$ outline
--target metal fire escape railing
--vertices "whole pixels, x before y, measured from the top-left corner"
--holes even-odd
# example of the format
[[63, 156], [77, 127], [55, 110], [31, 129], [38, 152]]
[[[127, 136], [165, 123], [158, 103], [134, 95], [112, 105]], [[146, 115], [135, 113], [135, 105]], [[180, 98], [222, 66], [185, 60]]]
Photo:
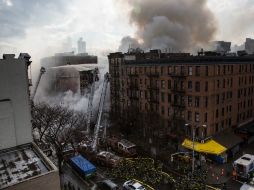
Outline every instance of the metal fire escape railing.
[[[100, 99], [98, 115], [94, 131], [94, 134], [92, 142], [92, 150], [95, 151], [96, 151], [97, 147], [97, 143], [99, 134], [99, 132], [101, 125], [101, 120], [103, 112], [104, 105], [105, 101], [105, 99], [107, 92], [107, 88], [109, 80], [109, 75], [107, 72], [104, 76], [104, 80], [102, 90]], [[104, 127], [106, 127], [105, 125]]]
[[95, 84], [96, 76], [96, 72], [97, 71], [93, 70], [93, 79], [90, 89], [90, 93], [88, 101], [88, 107], [87, 111], [88, 109], [87, 113], [88, 111], [87, 118], [87, 128], [86, 133], [88, 134], [90, 133], [90, 129], [91, 125], [90, 127], [92, 117], [93, 105], [93, 99], [95, 91]]

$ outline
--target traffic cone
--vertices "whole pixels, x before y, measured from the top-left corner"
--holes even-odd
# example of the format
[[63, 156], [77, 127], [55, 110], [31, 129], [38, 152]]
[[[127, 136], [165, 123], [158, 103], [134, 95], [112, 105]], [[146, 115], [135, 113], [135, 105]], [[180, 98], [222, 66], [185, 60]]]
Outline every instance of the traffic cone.
[[221, 175], [224, 175], [224, 169], [221, 170]]

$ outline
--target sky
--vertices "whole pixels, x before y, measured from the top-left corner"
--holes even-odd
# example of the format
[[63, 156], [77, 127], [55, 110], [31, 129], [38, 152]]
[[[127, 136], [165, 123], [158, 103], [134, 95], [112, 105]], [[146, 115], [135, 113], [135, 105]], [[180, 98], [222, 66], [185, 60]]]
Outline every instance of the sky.
[[[76, 42], [80, 36], [87, 42], [87, 51], [93, 54], [107, 55], [110, 51], [117, 51], [122, 38], [127, 35], [131, 36], [135, 35], [135, 26], [130, 25], [128, 14], [130, 8], [120, 2], [124, 0], [39, 0], [0, 0], [0, 54], [7, 53], [29, 52], [34, 57], [39, 58], [45, 55], [51, 55], [62, 50], [63, 44], [69, 36], [72, 40], [72, 45], [76, 47]], [[214, 40], [222, 40], [231, 41], [235, 44], [242, 44], [246, 37], [254, 37], [253, 31], [254, 27], [253, 21], [254, 5], [254, 0], [208, 0], [208, 6], [213, 13], [217, 21], [218, 29]]]

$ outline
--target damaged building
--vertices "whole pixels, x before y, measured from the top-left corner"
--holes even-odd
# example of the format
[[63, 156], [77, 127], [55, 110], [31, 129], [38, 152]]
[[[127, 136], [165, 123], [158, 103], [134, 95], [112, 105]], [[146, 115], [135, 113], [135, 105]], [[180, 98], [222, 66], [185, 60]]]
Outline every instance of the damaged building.
[[231, 51], [231, 42], [219, 41], [216, 41], [212, 42], [212, 50], [218, 53], [225, 54]]
[[[49, 78], [49, 89], [50, 93], [54, 93], [65, 92], [69, 90], [73, 92], [73, 93], [77, 93], [83, 95], [84, 95], [89, 86], [90, 85], [94, 82], [99, 80], [98, 71], [99, 73], [98, 67], [97, 67], [93, 65], [65, 65], [67, 66], [62, 66], [49, 68], [47, 72], [47, 76], [45, 76]], [[95, 73], [95, 78], [94, 76]]]
[[53, 56], [49, 57], [44, 57], [46, 58], [41, 59], [41, 66], [47, 68], [60, 66], [69, 65], [88, 64], [97, 64], [98, 62], [98, 58], [97, 56], [89, 55], [86, 53], [74, 54], [74, 52], [68, 52], [64, 53], [58, 53]]

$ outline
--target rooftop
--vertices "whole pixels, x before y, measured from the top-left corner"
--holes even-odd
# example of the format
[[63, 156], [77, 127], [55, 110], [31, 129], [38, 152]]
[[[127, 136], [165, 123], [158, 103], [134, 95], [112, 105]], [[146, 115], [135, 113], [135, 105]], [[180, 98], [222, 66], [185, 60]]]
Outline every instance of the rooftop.
[[199, 55], [192, 55], [189, 53], [163, 53], [159, 50], [152, 50], [149, 52], [136, 52], [120, 53], [122, 52], [111, 53], [108, 58], [124, 58], [124, 60], [125, 64], [129, 64], [129, 65], [133, 64], [138, 65], [161, 64], [170, 64], [168, 63], [175, 64], [173, 63], [180, 64], [178, 63], [185, 64], [201, 64], [199, 65], [210, 63], [220, 63], [229, 64], [250, 63], [254, 63], [254, 55], [242, 55], [238, 55], [235, 53], [230, 53], [224, 54], [222, 55], [216, 52], [200, 52]]
[[80, 72], [85, 71], [90, 71], [95, 69], [99, 67], [98, 66], [93, 64], [80, 64], [78, 65], [66, 65], [62, 66], [52, 67], [49, 69], [64, 70], [68, 70], [73, 69]]
[[31, 178], [48, 172], [52, 169], [46, 165], [40, 155], [37, 151], [32, 145], [33, 144], [26, 144], [28, 145], [24, 145], [17, 147], [0, 151], [0, 189], [7, 187]]
[[249, 164], [254, 162], [254, 155], [246, 154], [244, 154], [244, 155], [235, 161], [235, 163], [243, 165], [249, 165]]

